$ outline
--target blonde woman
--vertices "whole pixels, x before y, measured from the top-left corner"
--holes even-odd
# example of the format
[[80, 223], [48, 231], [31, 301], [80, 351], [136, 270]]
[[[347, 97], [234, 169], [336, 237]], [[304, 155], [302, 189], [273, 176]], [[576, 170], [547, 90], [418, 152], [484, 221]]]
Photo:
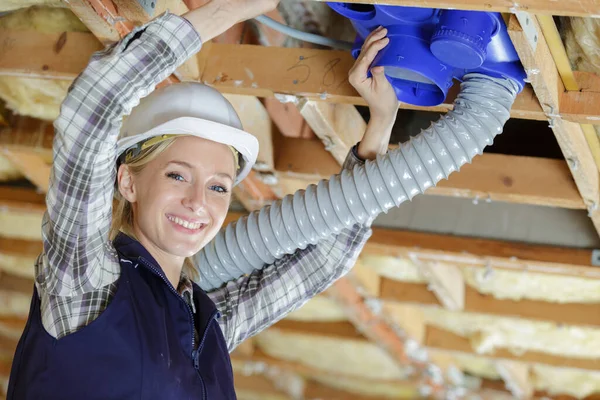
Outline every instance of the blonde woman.
[[[229, 354], [239, 343], [284, 317], [348, 272], [371, 232], [369, 226], [357, 225], [239, 279], [206, 294], [194, 281], [197, 267], [194, 257], [221, 229], [231, 200], [231, 188], [242, 180], [253, 165], [259, 148], [254, 137], [244, 132], [230, 104], [215, 90], [197, 83], [183, 83], [155, 90], [155, 86], [200, 49], [202, 44], [235, 24], [273, 9], [278, 0], [215, 0], [182, 16], [163, 14], [107, 49], [96, 54], [71, 87], [55, 123], [54, 161], [42, 229], [44, 248], [35, 266], [36, 279], [28, 322], [15, 353], [7, 399], [234, 399], [235, 393]], [[349, 78], [371, 107], [372, 118], [363, 141], [349, 154], [346, 168], [385, 151], [398, 106], [394, 92], [379, 69], [369, 79], [366, 72], [376, 53], [387, 43], [384, 30], [378, 30], [368, 40]], [[112, 202], [116, 191], [119, 204], [113, 215]]]

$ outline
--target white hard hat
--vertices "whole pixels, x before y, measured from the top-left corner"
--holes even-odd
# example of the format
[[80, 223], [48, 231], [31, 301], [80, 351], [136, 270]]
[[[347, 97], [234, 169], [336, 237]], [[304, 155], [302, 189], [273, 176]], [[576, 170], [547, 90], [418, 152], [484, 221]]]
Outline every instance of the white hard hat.
[[148, 139], [166, 135], [189, 135], [203, 138], [231, 146], [242, 156], [239, 162], [239, 168], [234, 185], [243, 180], [250, 171], [256, 160], [259, 148], [258, 141], [253, 135], [243, 131], [241, 122], [231, 103], [217, 90], [201, 83], [195, 82], [183, 82], [157, 89], [142, 99], [123, 123], [117, 145], [117, 153], [119, 157], [128, 150], [137, 148]]

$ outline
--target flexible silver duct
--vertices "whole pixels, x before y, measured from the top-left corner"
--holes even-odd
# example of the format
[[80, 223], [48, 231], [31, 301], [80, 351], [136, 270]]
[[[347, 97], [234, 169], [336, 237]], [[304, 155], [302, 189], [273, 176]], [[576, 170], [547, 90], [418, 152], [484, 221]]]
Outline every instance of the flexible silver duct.
[[518, 92], [517, 83], [511, 80], [495, 78], [480, 74], [468, 74], [464, 78], [453, 109], [408, 142], [391, 151], [349, 171], [345, 170], [329, 179], [285, 197], [230, 224], [196, 256], [195, 263], [199, 266], [200, 286], [207, 292], [284, 256], [317, 243], [320, 239], [385, 212], [433, 186], [482, 152], [485, 146], [492, 144], [494, 137], [502, 132], [503, 126], [510, 116], [510, 110]]

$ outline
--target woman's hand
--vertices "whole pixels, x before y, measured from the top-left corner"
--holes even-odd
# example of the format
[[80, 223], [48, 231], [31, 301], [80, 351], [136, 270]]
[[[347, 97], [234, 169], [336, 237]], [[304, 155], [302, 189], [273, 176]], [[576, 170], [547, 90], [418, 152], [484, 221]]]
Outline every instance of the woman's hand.
[[[268, 12], [276, 8], [280, 0], [212, 0], [208, 1], [202, 0], [193, 0], [191, 6], [192, 10], [182, 15], [182, 16], [190, 21], [200, 35], [204, 43], [221, 34], [237, 23], [247, 20]], [[195, 9], [193, 4], [203, 4]]]
[[383, 67], [377, 67], [371, 68], [372, 77], [367, 76], [368, 71], [377, 54], [390, 42], [386, 36], [387, 29], [380, 27], [372, 32], [365, 40], [358, 58], [349, 72], [349, 82], [367, 103], [369, 107], [371, 117], [365, 133], [358, 148], [358, 155], [364, 159], [374, 159], [377, 154], [384, 154], [387, 150], [392, 128], [396, 118], [399, 102], [393, 87], [385, 76]]

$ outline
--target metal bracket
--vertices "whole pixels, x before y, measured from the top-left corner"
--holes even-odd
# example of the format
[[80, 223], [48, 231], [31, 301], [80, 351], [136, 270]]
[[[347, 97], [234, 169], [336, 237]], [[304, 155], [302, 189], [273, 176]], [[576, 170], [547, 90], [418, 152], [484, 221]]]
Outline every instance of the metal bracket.
[[591, 260], [591, 264], [594, 266], [600, 266], [600, 250], [595, 249], [595, 250], [592, 251]]
[[151, 17], [155, 16], [154, 15], [156, 2], [158, 0], [137, 0], [137, 1], [142, 7], [147, 14]]
[[535, 27], [534, 20], [534, 16], [526, 12], [521, 11], [517, 11], [515, 14], [531, 47], [534, 53], [535, 53], [540, 34]]

